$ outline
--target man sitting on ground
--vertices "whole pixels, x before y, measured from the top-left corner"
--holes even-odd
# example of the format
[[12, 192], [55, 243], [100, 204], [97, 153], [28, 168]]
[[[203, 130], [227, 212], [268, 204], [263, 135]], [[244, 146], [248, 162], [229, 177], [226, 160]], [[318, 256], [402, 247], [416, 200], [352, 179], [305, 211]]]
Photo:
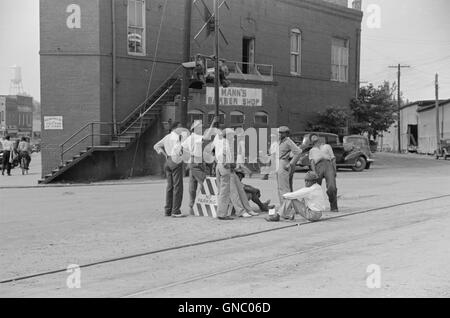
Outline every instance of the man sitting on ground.
[[[258, 189], [248, 185], [243, 184], [244, 189], [249, 201], [252, 201], [257, 204], [261, 211], [262, 212], [269, 212], [269, 210], [275, 208], [275, 206], [271, 205], [270, 204], [270, 200], [264, 203], [260, 201], [261, 195], [261, 191]], [[245, 178], [246, 173], [245, 169], [241, 166], [239, 168], [235, 169], [235, 172], [242, 184], [242, 179]]]
[[290, 214], [292, 215], [281, 215], [277, 214], [265, 219], [269, 222], [279, 222], [281, 217], [288, 220], [294, 220], [296, 212], [306, 219], [313, 222], [320, 220], [322, 213], [326, 211], [327, 207], [327, 200], [324, 192], [319, 184], [319, 176], [313, 172], [308, 172], [305, 177], [305, 183], [306, 187], [297, 191], [292, 193], [288, 193], [283, 196], [287, 200], [291, 200], [295, 211]]

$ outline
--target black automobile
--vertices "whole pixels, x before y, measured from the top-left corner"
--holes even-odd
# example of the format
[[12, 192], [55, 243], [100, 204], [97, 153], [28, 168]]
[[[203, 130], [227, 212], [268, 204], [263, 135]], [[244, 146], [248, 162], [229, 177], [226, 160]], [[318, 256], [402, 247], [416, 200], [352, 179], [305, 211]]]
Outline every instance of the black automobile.
[[351, 144], [342, 144], [339, 139], [339, 135], [317, 132], [299, 132], [291, 134], [291, 139], [298, 145], [304, 145], [305, 149], [304, 154], [299, 161], [298, 168], [310, 168], [309, 152], [312, 148], [312, 144], [310, 138], [313, 134], [317, 135], [321, 140], [323, 142], [330, 145], [333, 149], [336, 160], [337, 168], [346, 168], [351, 169], [356, 172], [361, 172], [367, 169], [369, 169], [373, 161], [367, 154]]

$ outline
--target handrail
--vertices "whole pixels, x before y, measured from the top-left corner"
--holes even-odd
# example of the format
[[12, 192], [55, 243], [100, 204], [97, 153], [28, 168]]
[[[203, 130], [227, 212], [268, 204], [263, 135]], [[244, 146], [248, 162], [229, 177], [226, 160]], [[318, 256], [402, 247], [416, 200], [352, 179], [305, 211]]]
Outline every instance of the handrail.
[[62, 147], [67, 144], [67, 143], [78, 135], [88, 127], [93, 124], [96, 125], [112, 125], [112, 123], [108, 122], [89, 122], [70, 137], [63, 143], [59, 146]]
[[135, 121], [128, 125], [128, 127], [122, 132], [117, 135], [120, 136], [121, 136], [125, 134], [131, 127], [145, 116], [148, 112], [152, 110], [162, 98], [166, 96], [180, 79], [178, 77], [174, 83], [165, 90], [151, 106], [150, 105], [146, 111], [145, 109], [145, 112], [140, 114], [139, 116]]
[[[111, 122], [91, 122], [86, 124], [76, 132], [60, 145], [61, 153], [61, 164], [64, 164], [64, 155], [90, 137], [92, 138], [92, 148], [94, 145], [94, 137], [111, 136], [111, 138], [123, 136], [130, 128], [132, 125], [148, 113], [174, 86], [180, 79], [180, 76], [174, 77], [176, 73], [178, 73], [182, 66], [178, 66], [162, 84], [142, 103], [138, 106], [124, 119], [119, 123], [119, 127], [125, 125], [137, 112], [141, 112], [138, 118], [122, 132], [117, 134], [110, 135], [100, 134], [94, 134], [94, 126], [111, 125], [115, 125]], [[146, 109], [144, 107], [147, 105], [148, 101], [171, 80], [175, 78], [175, 81], [161, 94], [155, 102]], [[88, 128], [91, 127], [91, 133], [77, 142], [76, 142], [66, 150], [64, 148], [68, 143]], [[121, 141], [119, 137], [118, 141], [120, 146]], [[144, 108], [144, 112], [142, 114], [143, 108]]]
[[138, 106], [124, 119], [119, 123], [120, 126], [126, 124], [127, 121], [134, 115], [144, 106], [145, 106], [149, 99], [151, 99], [155, 93], [166, 85], [168, 81], [170, 81], [174, 76], [180, 69], [183, 66], [179, 66], [171, 73], [167, 80], [162, 83], [158, 88], [154, 90], [154, 93], [145, 99], [145, 101]]

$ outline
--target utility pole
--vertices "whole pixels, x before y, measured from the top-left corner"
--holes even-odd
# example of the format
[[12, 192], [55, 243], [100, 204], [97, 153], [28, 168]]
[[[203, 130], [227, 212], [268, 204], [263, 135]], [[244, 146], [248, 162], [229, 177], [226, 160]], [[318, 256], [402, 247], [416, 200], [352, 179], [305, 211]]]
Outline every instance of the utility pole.
[[436, 126], [437, 154], [441, 153], [440, 152], [440, 139], [439, 124], [440, 126], [439, 117], [439, 76], [437, 73], [435, 76], [435, 94], [436, 102], [435, 100], [436, 114]]
[[[217, 119], [220, 115], [220, 100], [219, 95], [220, 91], [219, 86], [220, 86], [219, 65], [219, 38], [220, 26], [219, 11], [219, 7], [218, 0], [214, 0], [214, 14], [215, 30], [214, 28], [215, 34], [215, 48], [214, 52], [215, 56], [215, 74], [214, 78], [215, 90], [215, 97], [216, 115]], [[219, 129], [220, 122], [219, 120], [216, 124]]]
[[398, 81], [397, 85], [398, 93], [397, 103], [398, 119], [398, 152], [400, 153], [402, 152], [401, 141], [401, 92], [401, 68], [409, 68], [410, 66], [398, 64], [397, 66], [389, 66], [389, 68], [397, 68], [398, 70]]
[[[189, 61], [191, 58], [191, 30], [192, 8], [192, 0], [185, 0], [185, 6], [184, 29], [184, 42], [183, 61]], [[182, 92], [180, 110], [180, 120], [181, 124], [185, 127], [188, 125], [187, 120], [189, 97], [189, 70], [185, 69], [183, 75], [182, 88]]]

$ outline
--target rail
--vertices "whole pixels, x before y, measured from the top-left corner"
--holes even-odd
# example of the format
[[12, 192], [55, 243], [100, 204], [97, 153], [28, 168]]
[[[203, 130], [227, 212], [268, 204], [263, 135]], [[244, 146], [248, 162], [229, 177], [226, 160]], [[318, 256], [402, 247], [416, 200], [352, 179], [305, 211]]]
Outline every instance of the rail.
[[[171, 73], [167, 80], [162, 83], [154, 92], [154, 93], [138, 106], [124, 119], [118, 124], [120, 133], [114, 134], [114, 123], [110, 122], [92, 122], [88, 123], [81, 128], [60, 145], [60, 151], [61, 165], [64, 165], [64, 156], [76, 147], [90, 139], [90, 147], [92, 148], [96, 146], [96, 137], [100, 137], [100, 141], [104, 141], [103, 137], [109, 137], [109, 145], [117, 138], [119, 148], [122, 141], [120, 137], [127, 133], [132, 126], [146, 115], [160, 102], [162, 98], [166, 96], [180, 79], [180, 76], [176, 76], [182, 66], [179, 66], [176, 70]], [[155, 94], [162, 90], [166, 85], [169, 85], [151, 105], [148, 105], [149, 101], [155, 97]], [[72, 143], [71, 146], [67, 147], [68, 144], [83, 133], [86, 133], [89, 128], [89, 133], [77, 141]], [[102, 133], [102, 128], [106, 126], [110, 127], [110, 134]], [[135, 120], [130, 123], [130, 120], [138, 113], [140, 114]], [[173, 83], [169, 82], [174, 79]]]

